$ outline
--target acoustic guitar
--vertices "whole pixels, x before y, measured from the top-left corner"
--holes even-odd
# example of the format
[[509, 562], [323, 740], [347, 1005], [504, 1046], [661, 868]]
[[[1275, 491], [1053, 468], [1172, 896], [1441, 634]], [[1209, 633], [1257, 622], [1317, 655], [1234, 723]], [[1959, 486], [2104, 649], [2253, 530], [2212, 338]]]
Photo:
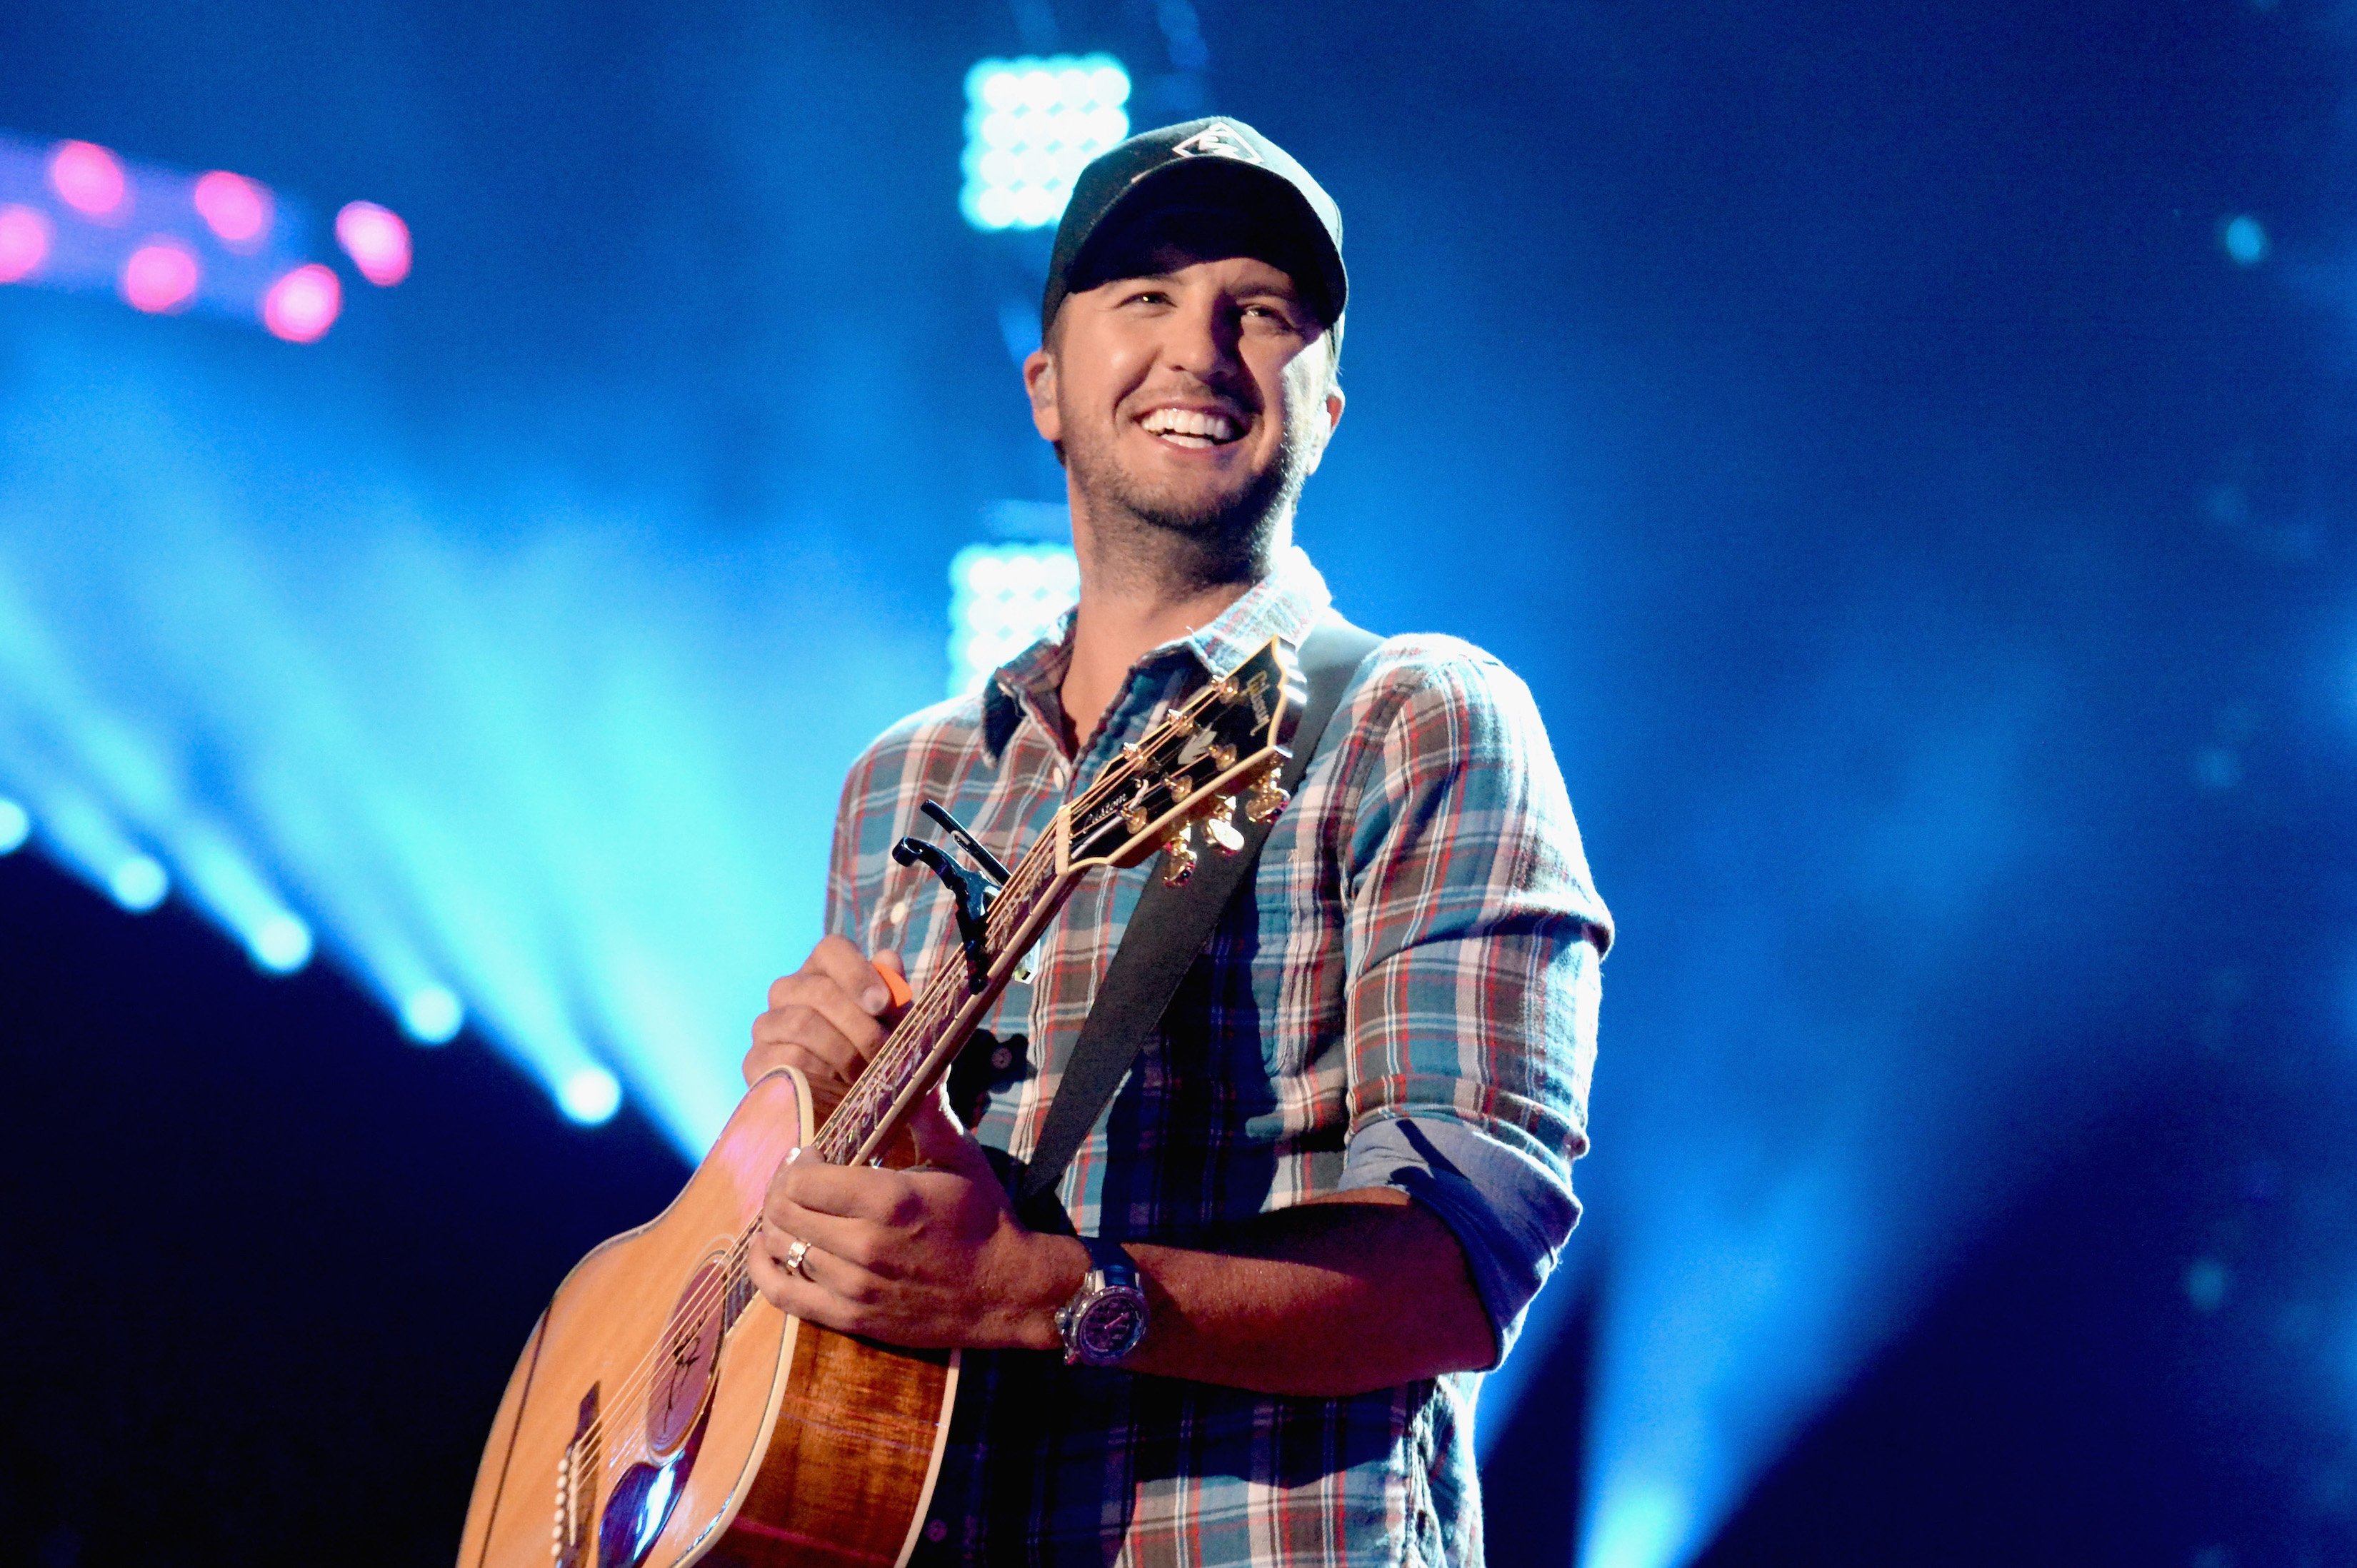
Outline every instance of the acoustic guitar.
[[1195, 832], [1231, 854], [1243, 844], [1234, 812], [1265, 822], [1286, 803], [1277, 782], [1305, 693], [1291, 650], [1276, 640], [1178, 705], [1064, 808], [1011, 873], [931, 806], [980, 869], [964, 874], [931, 843], [904, 838], [895, 857], [932, 865], [957, 898], [957, 952], [909, 1004], [870, 1064], [819, 1126], [807, 1083], [796, 1069], [773, 1071], [753, 1085], [680, 1195], [651, 1222], [600, 1244], [568, 1273], [529, 1337], [491, 1424], [461, 1540], [459, 1568], [876, 1568], [905, 1563], [915, 1549], [942, 1459], [959, 1375], [959, 1352], [908, 1350], [833, 1332], [780, 1313], [753, 1289], [747, 1262], [771, 1175], [793, 1150], [834, 1163], [884, 1163], [915, 1105], [934, 1087], [1082, 875], [1100, 868], [1135, 865], [1161, 849], [1165, 878], [1181, 882], [1196, 863]]

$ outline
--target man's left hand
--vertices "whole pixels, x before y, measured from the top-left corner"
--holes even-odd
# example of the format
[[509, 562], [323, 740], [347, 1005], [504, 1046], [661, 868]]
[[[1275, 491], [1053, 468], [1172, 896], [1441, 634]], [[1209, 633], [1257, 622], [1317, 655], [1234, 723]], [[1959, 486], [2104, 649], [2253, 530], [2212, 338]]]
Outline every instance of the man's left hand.
[[[834, 1329], [909, 1348], [1060, 1348], [1054, 1311], [1076, 1291], [1090, 1263], [1080, 1242], [1024, 1229], [980, 1146], [958, 1126], [938, 1090], [909, 1120], [920, 1164], [905, 1170], [837, 1166], [806, 1159], [781, 1164], [771, 1182], [748, 1261], [752, 1279], [764, 1296], [782, 1311]], [[784, 1267], [797, 1241], [806, 1241], [799, 1272]]]

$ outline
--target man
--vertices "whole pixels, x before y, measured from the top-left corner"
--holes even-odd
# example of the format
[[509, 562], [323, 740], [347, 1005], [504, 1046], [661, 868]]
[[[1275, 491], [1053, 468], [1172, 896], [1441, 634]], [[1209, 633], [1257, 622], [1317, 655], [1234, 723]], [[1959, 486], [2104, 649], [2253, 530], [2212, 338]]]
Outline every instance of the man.
[[[918, 1169], [782, 1168], [768, 1198], [753, 1277], [770, 1301], [813, 1322], [907, 1346], [968, 1348], [958, 1409], [919, 1561], [1075, 1563], [1471, 1563], [1481, 1555], [1469, 1431], [1476, 1371], [1496, 1364], [1577, 1215], [1569, 1165], [1583, 1151], [1599, 958], [1609, 939], [1556, 768], [1526, 688], [1489, 656], [1446, 637], [1388, 639], [1361, 663], [1291, 808], [1056, 1193], [1078, 1236], [1023, 1225], [988, 1155], [1029, 1158], [1081, 1026], [1152, 868], [1092, 877], [1057, 919], [985, 1027], [998, 1069], [965, 1133], [942, 1102], [917, 1118]], [[1336, 372], [1347, 287], [1334, 203], [1293, 159], [1240, 122], [1216, 119], [1141, 134], [1090, 165], [1061, 222], [1043, 306], [1043, 345], [1023, 367], [1035, 424], [1065, 463], [1082, 595], [1065, 632], [1003, 667], [985, 693], [915, 714], [874, 743], [846, 781], [828, 893], [827, 937], [756, 1023], [748, 1078], [789, 1062], [838, 1093], [884, 1039], [890, 1004], [877, 968], [908, 966], [919, 986], [958, 954], [940, 888], [887, 854], [933, 797], [1008, 858], [1167, 707], [1279, 636], [1299, 640], [1329, 609], [1325, 585], [1290, 538], [1296, 500], [1344, 409]], [[1074, 1337], [1104, 1293], [1135, 1282], [1146, 1297], [1143, 1340]]]

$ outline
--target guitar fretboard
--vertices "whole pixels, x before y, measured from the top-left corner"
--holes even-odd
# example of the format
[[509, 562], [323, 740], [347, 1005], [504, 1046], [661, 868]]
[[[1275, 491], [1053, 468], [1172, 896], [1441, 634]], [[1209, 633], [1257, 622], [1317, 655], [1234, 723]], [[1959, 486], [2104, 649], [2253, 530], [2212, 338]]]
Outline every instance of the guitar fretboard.
[[831, 1164], [848, 1165], [874, 1157], [920, 1092], [927, 1092], [996, 998], [1085, 865], [1133, 865], [1161, 842], [1183, 848], [1190, 820], [1225, 828], [1227, 850], [1239, 844], [1231, 823], [1235, 798], [1259, 767], [1264, 784], [1272, 784], [1301, 696], [1293, 658], [1275, 640], [1229, 675], [1211, 682], [1171, 710], [1146, 736], [1124, 749], [1032, 845], [986, 912], [982, 946], [987, 983], [978, 992], [962, 948], [947, 958], [816, 1135], [808, 1153]]
[[988, 992], [974, 993], [962, 951], [949, 959], [888, 1036], [886, 1043], [817, 1133], [810, 1153], [833, 1164], [849, 1164], [876, 1148], [921, 1089], [930, 1089], [930, 1070], [964, 1041], [980, 1012], [1003, 986], [1032, 917], [1052, 907], [1060, 894], [1054, 850], [1055, 833], [1050, 831], [1025, 856], [990, 906], [985, 923], [985, 950], [996, 979]]

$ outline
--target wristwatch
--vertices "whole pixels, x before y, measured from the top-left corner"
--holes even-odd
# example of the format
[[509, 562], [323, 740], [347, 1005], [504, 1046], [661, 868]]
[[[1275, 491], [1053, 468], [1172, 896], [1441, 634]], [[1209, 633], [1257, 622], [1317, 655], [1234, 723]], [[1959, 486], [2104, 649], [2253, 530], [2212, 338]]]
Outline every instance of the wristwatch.
[[1114, 1366], [1134, 1352], [1146, 1335], [1148, 1322], [1147, 1302], [1135, 1264], [1118, 1244], [1098, 1239], [1080, 1238], [1091, 1255], [1092, 1266], [1072, 1298], [1057, 1312], [1056, 1323], [1065, 1348], [1067, 1364]]

